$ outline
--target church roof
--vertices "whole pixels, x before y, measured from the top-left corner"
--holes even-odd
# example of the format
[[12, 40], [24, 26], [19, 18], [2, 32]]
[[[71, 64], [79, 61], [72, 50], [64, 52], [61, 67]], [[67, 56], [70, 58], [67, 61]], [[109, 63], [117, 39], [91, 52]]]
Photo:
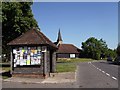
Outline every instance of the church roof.
[[32, 29], [28, 31], [17, 38], [8, 43], [8, 45], [49, 45], [55, 48], [57, 48], [56, 45], [51, 42], [42, 32], [37, 30], [38, 29]]
[[57, 53], [80, 53], [80, 49], [75, 46], [72, 44], [61, 44], [58, 46], [58, 50]]

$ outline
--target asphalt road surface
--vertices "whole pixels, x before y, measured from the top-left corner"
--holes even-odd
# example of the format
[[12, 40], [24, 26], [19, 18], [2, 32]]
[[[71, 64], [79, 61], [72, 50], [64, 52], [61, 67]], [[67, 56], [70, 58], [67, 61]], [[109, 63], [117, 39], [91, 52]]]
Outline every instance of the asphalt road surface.
[[77, 69], [78, 67], [76, 78], [77, 78], [77, 82], [76, 83], [77, 87], [82, 88], [118, 88], [118, 66], [116, 65], [114, 65], [104, 61], [100, 61], [98, 62], [87, 62], [78, 64], [78, 65]]

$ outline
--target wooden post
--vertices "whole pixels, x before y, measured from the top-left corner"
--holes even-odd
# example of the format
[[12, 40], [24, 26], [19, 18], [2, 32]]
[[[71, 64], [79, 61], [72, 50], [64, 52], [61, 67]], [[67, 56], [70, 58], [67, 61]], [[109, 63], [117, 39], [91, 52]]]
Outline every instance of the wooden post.
[[46, 50], [44, 52], [44, 59], [43, 64], [44, 62], [43, 66], [44, 65], [43, 69], [44, 71], [44, 75], [46, 78], [47, 70], [47, 47], [45, 48]]
[[52, 60], [52, 73], [56, 72], [56, 52], [54, 52], [52, 56], [53, 57]]
[[10, 65], [11, 67], [11, 71], [10, 72], [12, 76], [13, 68], [13, 59], [12, 48], [10, 52], [10, 56], [11, 60], [10, 58], [11, 62]]

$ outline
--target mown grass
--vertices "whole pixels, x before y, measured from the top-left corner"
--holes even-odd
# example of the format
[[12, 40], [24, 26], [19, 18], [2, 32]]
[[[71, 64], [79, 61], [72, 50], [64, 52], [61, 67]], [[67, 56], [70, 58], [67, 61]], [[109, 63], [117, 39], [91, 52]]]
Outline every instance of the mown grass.
[[76, 66], [75, 63], [57, 63], [56, 71], [59, 72], [74, 72], [76, 70]]
[[78, 58], [74, 59], [59, 59], [57, 60], [56, 71], [59, 72], [75, 72], [77, 64], [76, 66], [76, 64], [81, 62], [85, 62], [94, 61], [91, 59], [81, 58]]

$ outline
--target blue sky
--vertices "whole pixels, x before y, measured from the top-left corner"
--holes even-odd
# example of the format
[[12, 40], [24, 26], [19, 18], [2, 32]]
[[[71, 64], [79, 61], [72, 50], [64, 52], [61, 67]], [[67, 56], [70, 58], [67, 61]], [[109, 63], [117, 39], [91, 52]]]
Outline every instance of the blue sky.
[[62, 35], [63, 43], [68, 43], [73, 44], [78, 47], [81, 48], [81, 43], [85, 41], [90, 37], [94, 37], [98, 39], [103, 38], [101, 39], [105, 40], [109, 48], [113, 49], [117, 47], [118, 41], [118, 3], [116, 2], [93, 2], [74, 2], [76, 3], [70, 2], [72, 3], [68, 2], [34, 2], [32, 7], [32, 11], [34, 15], [35, 20], [36, 19], [41, 30], [50, 40], [54, 42], [57, 40], [58, 33], [59, 27]]

